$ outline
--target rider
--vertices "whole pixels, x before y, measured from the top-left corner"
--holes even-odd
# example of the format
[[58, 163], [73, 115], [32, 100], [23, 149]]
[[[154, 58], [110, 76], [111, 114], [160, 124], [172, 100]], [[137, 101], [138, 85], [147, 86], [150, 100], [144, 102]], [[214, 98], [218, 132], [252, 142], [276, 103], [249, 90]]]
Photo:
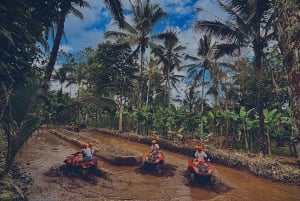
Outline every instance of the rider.
[[158, 145], [157, 140], [153, 139], [151, 142], [150, 152], [153, 153], [159, 153], [159, 148], [160, 150], [159, 143]]
[[204, 162], [207, 161], [205, 160], [210, 161], [208, 158], [207, 154], [203, 151], [203, 147], [201, 145], [197, 145], [196, 147], [195, 145], [195, 151], [196, 149], [194, 156], [196, 161], [199, 162]]
[[88, 143], [84, 143], [80, 146], [83, 148], [79, 151], [81, 152], [77, 152], [80, 153], [84, 154], [85, 149], [88, 147]]
[[92, 160], [93, 148], [92, 150], [93, 145], [91, 146], [90, 144], [86, 143], [85, 145], [85, 149], [83, 149], [83, 161], [87, 162]]
[[78, 160], [75, 161], [76, 165], [77, 164], [80, 162], [84, 161], [85, 151], [88, 146], [88, 144], [87, 143], [83, 143], [82, 145], [81, 143], [81, 147], [82, 149], [81, 150], [75, 153], [75, 155], [80, 154]]
[[92, 155], [93, 155], [94, 151], [94, 147], [93, 149], [94, 145], [93, 143], [88, 143], [88, 147], [90, 147]]

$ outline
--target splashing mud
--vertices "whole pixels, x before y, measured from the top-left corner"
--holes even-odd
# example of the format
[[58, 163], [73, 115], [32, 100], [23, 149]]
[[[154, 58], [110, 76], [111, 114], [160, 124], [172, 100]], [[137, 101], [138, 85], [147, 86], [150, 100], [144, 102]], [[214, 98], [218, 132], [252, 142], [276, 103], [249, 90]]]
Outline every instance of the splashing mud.
[[[104, 200], [113, 201], [121, 200], [160, 201], [168, 200], [177, 201], [192, 201], [196, 200], [225, 201], [250, 201], [254, 200], [259, 201], [267, 200], [278, 201], [285, 200], [294, 201], [299, 200], [300, 194], [298, 187], [274, 183], [254, 176], [246, 172], [236, 170], [216, 165], [217, 170], [213, 176], [213, 182], [207, 186], [189, 186], [185, 173], [189, 157], [178, 154], [172, 152], [164, 151], [166, 156], [163, 171], [159, 174], [142, 170], [140, 166], [120, 166], [114, 165], [107, 161], [99, 159], [99, 174], [88, 172], [71, 173], [65, 171], [62, 165], [66, 156], [79, 150], [79, 148], [63, 140], [56, 137], [46, 131], [38, 137], [33, 136], [16, 158], [16, 162], [19, 173], [14, 177], [18, 178], [25, 193], [26, 200], [35, 201], [60, 201], [64, 200], [81, 201], [100, 201]], [[85, 135], [93, 138], [96, 142], [108, 144], [113, 144], [128, 149], [133, 148], [142, 153], [148, 153], [149, 147], [141, 144], [127, 141], [122, 139], [93, 134], [86, 132], [79, 132], [78, 135]]]

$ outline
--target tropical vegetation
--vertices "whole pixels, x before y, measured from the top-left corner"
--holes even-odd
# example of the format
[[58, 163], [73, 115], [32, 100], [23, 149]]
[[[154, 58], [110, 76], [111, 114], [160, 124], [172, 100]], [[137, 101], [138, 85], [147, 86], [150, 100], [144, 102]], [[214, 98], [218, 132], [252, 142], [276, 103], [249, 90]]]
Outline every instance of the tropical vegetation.
[[[121, 31], [106, 31], [106, 41], [100, 41], [96, 48], [87, 47], [76, 54], [59, 51], [60, 41], [64, 33], [64, 25], [67, 15], [73, 14], [81, 18], [85, 17], [79, 12], [78, 7], [89, 7], [88, 1], [77, 0], [33, 1], [5, 0], [0, 3], [1, 16], [0, 43], [0, 120], [1, 124], [0, 137], [1, 150], [5, 157], [1, 157], [1, 176], [6, 175], [9, 171], [16, 155], [35, 130], [43, 124], [59, 126], [72, 122], [93, 127], [115, 129], [121, 132], [135, 132], [142, 135], [157, 135], [171, 140], [193, 138], [197, 138], [202, 142], [209, 140], [218, 141], [222, 138], [225, 143], [217, 145], [252, 152], [259, 152], [263, 155], [277, 153], [295, 155], [295, 146], [290, 139], [296, 140], [299, 135], [299, 98], [299, 50], [299, 21], [294, 22], [292, 15], [299, 16], [295, 9], [297, 0], [285, 1], [241, 1], [233, 0], [219, 1], [220, 7], [231, 16], [232, 21], [208, 21], [200, 18], [193, 25], [201, 36], [196, 56], [185, 53], [186, 46], [182, 44], [175, 29], [169, 29], [156, 34], [152, 32], [156, 24], [168, 14], [157, 4], [152, 4], [150, 0], [140, 0], [130, 1], [134, 24], [129, 24], [124, 17], [121, 1], [113, 0], [104, 1], [109, 7]], [[181, 96], [174, 97], [173, 94], [183, 82], [188, 86]], [[242, 54], [243, 47], [253, 49], [254, 56], [250, 58]], [[54, 32], [53, 45], [49, 49], [48, 38], [50, 31]], [[50, 84], [57, 81], [60, 85], [60, 90], [51, 90]], [[57, 61], [63, 63], [60, 69], [53, 69]], [[291, 16], [285, 15], [283, 9], [288, 9]], [[69, 91], [65, 91], [65, 86], [74, 86]], [[288, 30], [288, 34], [283, 34], [284, 30]], [[226, 56], [228, 62], [223, 62]]]

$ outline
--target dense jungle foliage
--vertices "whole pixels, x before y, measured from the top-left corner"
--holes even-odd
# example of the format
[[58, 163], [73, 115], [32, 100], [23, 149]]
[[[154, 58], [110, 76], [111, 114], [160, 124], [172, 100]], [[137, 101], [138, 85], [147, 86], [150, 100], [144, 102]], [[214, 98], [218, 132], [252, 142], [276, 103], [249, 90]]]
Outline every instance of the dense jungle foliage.
[[[113, 0], [104, 0], [122, 31], [106, 31], [106, 41], [100, 41], [96, 48], [87, 47], [76, 53], [60, 51], [59, 47], [64, 31], [64, 25], [67, 15], [74, 15], [80, 18], [84, 17], [78, 7], [89, 7], [88, 0], [56, 0], [50, 1], [30, 0], [3, 0], [0, 4], [1, 13], [0, 18], [0, 114], [1, 128], [0, 133], [1, 157], [1, 175], [5, 175], [10, 169], [16, 154], [37, 128], [43, 124], [65, 125], [74, 121], [80, 126], [87, 126], [116, 129], [122, 132], [132, 131], [142, 135], [154, 134], [166, 138], [198, 138], [203, 141], [210, 139], [223, 140], [225, 146], [254, 152], [296, 155], [295, 143], [299, 133], [299, 98], [299, 70], [300, 61], [299, 54], [300, 41], [299, 22], [293, 20], [299, 16], [299, 0], [286, 1], [274, 0], [258, 1], [242, 1], [228, 0], [219, 2], [219, 6], [232, 17], [230, 21], [208, 21], [201, 18], [194, 23], [194, 30], [201, 35], [195, 56], [187, 54], [185, 45], [180, 43], [178, 32], [172, 29], [159, 33], [153, 34], [155, 24], [166, 18], [167, 14], [159, 5], [147, 0], [131, 1], [133, 23], [126, 22], [121, 1]], [[246, 57], [242, 53], [246, 47], [253, 52], [253, 58]], [[59, 90], [53, 90], [50, 85], [56, 81], [62, 85]], [[56, 61], [63, 66], [58, 69], [54, 68]], [[184, 82], [186, 89], [178, 88]], [[75, 89], [77, 94], [71, 97]], [[287, 17], [284, 13], [291, 13]]]

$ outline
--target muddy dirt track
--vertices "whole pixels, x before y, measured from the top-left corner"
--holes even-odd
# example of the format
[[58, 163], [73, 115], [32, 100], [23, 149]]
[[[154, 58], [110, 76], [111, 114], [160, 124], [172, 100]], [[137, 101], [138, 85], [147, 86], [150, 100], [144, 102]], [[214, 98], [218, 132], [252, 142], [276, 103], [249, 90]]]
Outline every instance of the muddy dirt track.
[[[20, 173], [18, 176], [22, 184], [26, 199], [30, 201], [63, 201], [67, 200], [78, 201], [124, 200], [157, 200], [192, 201], [197, 200], [226, 201], [263, 201], [267, 200], [274, 201], [300, 201], [300, 191], [299, 186], [295, 186], [285, 185], [256, 177], [248, 173], [216, 165], [218, 177], [218, 181], [215, 186], [204, 187], [200, 186], [194, 187], [190, 186], [185, 176], [186, 167], [186, 163], [189, 157], [163, 150], [166, 156], [167, 168], [163, 175], [154, 175], [145, 173], [140, 171], [139, 166], [115, 166], [106, 161], [99, 159], [99, 164], [102, 169], [110, 172], [106, 178], [98, 177], [91, 175], [85, 179], [75, 175], [72, 176], [63, 174], [60, 168], [65, 157], [70, 154], [76, 152], [79, 148], [45, 131], [37, 135], [33, 136], [19, 154], [16, 159], [16, 163]], [[147, 153], [150, 147], [115, 137], [85, 132], [81, 132], [77, 134], [94, 138], [98, 142], [96, 146], [101, 146], [101, 144], [110, 144], [128, 149], [133, 149], [142, 153]]]

